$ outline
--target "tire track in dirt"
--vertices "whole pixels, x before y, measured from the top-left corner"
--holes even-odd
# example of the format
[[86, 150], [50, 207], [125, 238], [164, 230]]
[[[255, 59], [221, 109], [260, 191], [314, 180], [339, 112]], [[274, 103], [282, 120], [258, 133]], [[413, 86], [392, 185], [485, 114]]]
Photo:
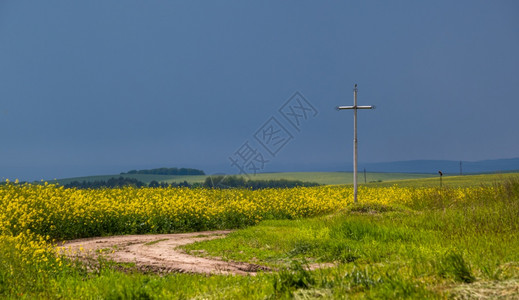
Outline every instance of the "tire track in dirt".
[[211, 231], [189, 233], [171, 234], [137, 235], [112, 236], [108, 237], [90, 238], [67, 241], [57, 248], [59, 252], [73, 258], [84, 260], [90, 260], [95, 259], [101, 255], [107, 259], [122, 263], [134, 263], [139, 270], [158, 273], [168, 273], [172, 272], [185, 273], [255, 275], [260, 271], [266, 271], [270, 269], [258, 265], [240, 262], [226, 261], [216, 258], [206, 258], [189, 255], [177, 247], [201, 241], [223, 238], [232, 231], [227, 230]]

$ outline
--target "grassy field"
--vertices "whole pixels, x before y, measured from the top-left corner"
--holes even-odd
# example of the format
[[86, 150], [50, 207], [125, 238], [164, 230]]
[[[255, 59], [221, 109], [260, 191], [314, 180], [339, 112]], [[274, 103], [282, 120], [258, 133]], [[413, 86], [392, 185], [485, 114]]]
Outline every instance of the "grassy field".
[[[395, 187], [361, 186], [359, 193], [360, 204], [353, 205], [351, 186], [332, 186], [275, 190], [135, 189], [75, 190], [46, 185], [34, 186], [7, 184], [0, 187], [0, 298], [93, 299], [321, 299], [443, 299], [447, 298], [470, 299], [519, 299], [519, 181], [516, 174], [474, 176], [446, 177], [444, 188], [424, 187], [428, 179], [421, 179]], [[121, 234], [192, 231], [213, 228], [241, 228], [225, 238], [185, 246], [185, 251], [269, 266], [276, 271], [255, 276], [209, 276], [186, 274], [155, 275], [126, 269], [123, 273], [117, 264], [101, 260], [93, 266], [55, 255], [52, 239]], [[309, 271], [307, 266], [322, 263], [326, 268]], [[456, 183], [448, 186], [450, 178]]]
[[[385, 187], [395, 185], [410, 187], [435, 187], [440, 185], [439, 175], [435, 174], [393, 173], [366, 173], [366, 178], [364, 178], [364, 173], [360, 172], [358, 176], [358, 183], [362, 185]], [[251, 176], [250, 179], [259, 180], [274, 180], [279, 179], [298, 180], [308, 182], [314, 182], [325, 185], [341, 185], [353, 183], [353, 176], [351, 172], [283, 172], [281, 173], [261, 173]], [[134, 178], [147, 184], [154, 180], [159, 182], [178, 183], [185, 181], [191, 184], [196, 183], [203, 183], [208, 176], [204, 175], [181, 176], [167, 175], [131, 174], [123, 175], [104, 175], [69, 178], [47, 181], [50, 183], [56, 183], [64, 185], [74, 181], [105, 181], [111, 178], [121, 176], [130, 178]], [[447, 187], [465, 187], [492, 184], [510, 176], [519, 176], [519, 173], [497, 173], [495, 174], [484, 174], [457, 176], [443, 176], [443, 184]]]
[[[251, 179], [260, 180], [278, 179], [299, 180], [309, 182], [315, 182], [321, 184], [332, 185], [349, 184], [353, 183], [353, 172], [284, 172], [282, 173], [262, 173], [251, 176]], [[366, 182], [377, 181], [389, 181], [409, 179], [417, 179], [433, 177], [435, 175], [427, 174], [394, 173], [366, 173]], [[364, 177], [363, 173], [359, 173], [358, 179], [360, 183], [364, 183]]]
[[[342, 184], [351, 184], [353, 181], [351, 172], [284, 172], [282, 173], [260, 173], [249, 177], [250, 179], [259, 180], [282, 179], [306, 181], [307, 182], [315, 182], [321, 184], [333, 185]], [[64, 185], [74, 181], [105, 181], [111, 178], [121, 176], [130, 178], [134, 178], [147, 184], [154, 180], [159, 182], [176, 183], [186, 181], [191, 184], [196, 183], [203, 183], [208, 175], [177, 176], [171, 175], [128, 174], [123, 175], [109, 175], [91, 176], [61, 179], [47, 181], [50, 183], [56, 183]], [[389, 181], [418, 179], [434, 177], [436, 176], [433, 174], [390, 173], [389, 173], [366, 173], [366, 182], [380, 181], [384, 182]], [[359, 172], [359, 183], [364, 183], [364, 174]]]
[[[519, 173], [496, 173], [494, 174], [480, 174], [474, 175], [452, 176], [443, 176], [442, 181], [442, 186], [447, 188], [468, 187], [487, 185], [491, 185], [505, 181], [509, 178], [519, 178]], [[389, 180], [381, 182], [368, 183], [368, 186], [379, 187], [386, 187], [396, 185], [403, 187], [440, 187], [440, 179], [438, 175], [430, 178], [412, 179], [405, 179]]]

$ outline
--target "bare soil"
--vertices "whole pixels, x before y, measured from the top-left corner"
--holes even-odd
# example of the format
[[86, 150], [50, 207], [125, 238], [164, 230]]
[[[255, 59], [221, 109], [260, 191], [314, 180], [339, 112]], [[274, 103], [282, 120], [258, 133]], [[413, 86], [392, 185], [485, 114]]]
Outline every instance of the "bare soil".
[[269, 269], [263, 266], [241, 262], [225, 261], [218, 258], [207, 258], [190, 255], [177, 247], [193, 243], [224, 237], [232, 231], [222, 230], [190, 233], [146, 235], [131, 235], [91, 238], [67, 241], [58, 248], [61, 253], [85, 261], [96, 261], [99, 256], [118, 263], [126, 263], [135, 264], [136, 269], [144, 272], [165, 273], [175, 272], [186, 273], [254, 275], [260, 271], [268, 271]]

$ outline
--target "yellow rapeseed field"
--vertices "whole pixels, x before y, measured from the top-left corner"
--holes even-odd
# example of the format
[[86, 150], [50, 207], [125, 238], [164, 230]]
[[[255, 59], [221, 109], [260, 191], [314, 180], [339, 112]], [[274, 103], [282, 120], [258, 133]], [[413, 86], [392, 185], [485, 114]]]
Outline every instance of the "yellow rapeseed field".
[[[289, 219], [329, 214], [352, 205], [352, 187], [328, 186], [285, 189], [265, 189], [261, 190], [231, 189], [145, 188], [89, 189], [68, 189], [54, 185], [23, 185], [8, 183], [0, 187], [0, 234], [14, 236], [28, 231], [51, 239], [67, 239], [115, 234], [164, 233], [192, 231], [211, 229], [236, 228], [255, 224], [264, 219]], [[378, 188], [369, 188], [361, 187], [359, 191], [361, 202], [389, 205], [404, 205], [411, 202], [432, 198], [428, 196], [438, 194], [438, 189], [430, 188], [419, 189], [394, 187]], [[449, 190], [449, 201], [464, 201], [481, 189], [475, 188]]]
[[[359, 205], [353, 205], [353, 189], [347, 186], [327, 186], [256, 190], [240, 189], [168, 188], [135, 188], [131, 187], [108, 189], [70, 189], [50, 184], [22, 184], [8, 182], [0, 185], [0, 294], [16, 293], [17, 297], [25, 297], [24, 291], [54, 291], [60, 288], [49, 284], [57, 284], [56, 278], [67, 278], [68, 274], [75, 274], [85, 269], [75, 267], [79, 262], [68, 259], [56, 251], [56, 242], [69, 239], [124, 234], [169, 233], [221, 229], [236, 229], [256, 224], [262, 220], [303, 218], [338, 213], [344, 210], [354, 214], [360, 213], [369, 215], [388, 210], [388, 216], [411, 213], [421, 214], [436, 211], [435, 216], [447, 214], [452, 217], [449, 224], [457, 224], [464, 220], [481, 222], [490, 220], [485, 217], [495, 214], [491, 199], [505, 199], [501, 202], [495, 201], [498, 212], [501, 204], [513, 198], [513, 189], [498, 185], [481, 187], [457, 188], [359, 187]], [[513, 209], [511, 214], [496, 219], [490, 226], [498, 232], [515, 231], [515, 215]], [[476, 208], [482, 201], [491, 205]]]

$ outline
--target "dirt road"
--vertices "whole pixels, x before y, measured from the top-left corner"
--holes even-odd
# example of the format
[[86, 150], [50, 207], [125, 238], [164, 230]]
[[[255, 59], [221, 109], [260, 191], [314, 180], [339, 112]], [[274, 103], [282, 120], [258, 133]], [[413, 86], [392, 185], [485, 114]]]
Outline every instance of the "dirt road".
[[252, 264], [220, 260], [216, 258], [207, 258], [192, 256], [176, 247], [196, 242], [226, 237], [231, 231], [208, 231], [204, 232], [173, 234], [143, 235], [132, 235], [91, 238], [67, 241], [59, 247], [60, 252], [69, 256], [85, 260], [94, 259], [101, 255], [110, 260], [123, 263], [135, 263], [137, 270], [159, 273], [179, 272], [184, 273], [226, 274], [254, 275], [261, 270], [269, 270], [264, 267]]

